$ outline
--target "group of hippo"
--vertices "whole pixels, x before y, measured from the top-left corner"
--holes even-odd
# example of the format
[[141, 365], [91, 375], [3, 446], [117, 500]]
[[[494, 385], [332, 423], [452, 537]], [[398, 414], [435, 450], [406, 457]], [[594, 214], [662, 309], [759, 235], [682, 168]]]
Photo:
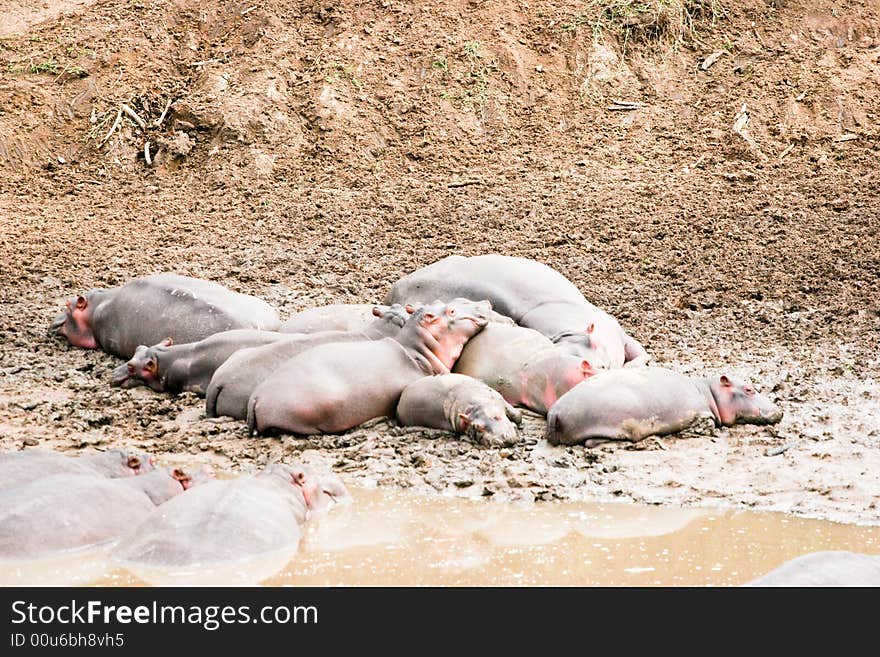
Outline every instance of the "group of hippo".
[[414, 272], [393, 284], [381, 305], [334, 305], [308, 309], [282, 323], [276, 310], [266, 302], [207, 281], [173, 274], [148, 275], [113, 289], [95, 289], [67, 301], [66, 310], [52, 323], [52, 330], [80, 348], [99, 348], [129, 361], [113, 372], [113, 383], [125, 387], [141, 384], [170, 393], [189, 391], [206, 397], [206, 414], [244, 419], [253, 433], [341, 433], [376, 417], [390, 416], [407, 426], [423, 426], [465, 434], [485, 446], [517, 443], [522, 407], [547, 417], [546, 439], [552, 444], [592, 444], [606, 440], [638, 441], [648, 436], [678, 432], [706, 418], [718, 425], [779, 422], [783, 413], [751, 385], [725, 375], [694, 379], [660, 367], [647, 366], [649, 354], [613, 317], [589, 302], [573, 283], [549, 266], [529, 259], [492, 254], [472, 257], [450, 256]]
[[24, 561], [45, 560], [98, 548], [109, 550], [110, 561], [136, 571], [143, 567], [185, 569], [223, 566], [268, 555], [282, 556], [281, 564], [288, 562], [299, 545], [301, 527], [309, 516], [349, 497], [345, 485], [332, 474], [318, 476], [300, 465], [271, 464], [254, 476], [243, 476], [233, 479], [216, 479], [207, 467], [191, 474], [180, 468], [157, 468], [149, 455], [122, 450], [89, 453], [74, 457], [43, 449], [0, 454], [0, 561], [5, 568]]

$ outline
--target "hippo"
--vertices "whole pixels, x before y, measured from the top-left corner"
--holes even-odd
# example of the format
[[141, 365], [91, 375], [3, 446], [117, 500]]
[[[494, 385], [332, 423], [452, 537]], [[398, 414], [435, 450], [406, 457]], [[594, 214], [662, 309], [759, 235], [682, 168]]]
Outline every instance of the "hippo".
[[163, 468], [141, 476], [112, 479], [80, 474], [59, 474], [41, 478], [0, 493], [0, 559], [34, 559], [66, 551], [95, 547], [120, 537], [142, 521], [159, 505], [189, 488], [198, 481], [180, 469]]
[[151, 456], [142, 453], [116, 449], [105, 452], [87, 453], [75, 457], [48, 450], [29, 450], [0, 454], [0, 491], [11, 489], [48, 476], [66, 474], [90, 475], [98, 477], [117, 478], [139, 475], [153, 470], [153, 460]]
[[138, 346], [133, 357], [126, 363], [113, 370], [112, 385], [127, 388], [142, 384], [158, 392], [169, 392], [173, 394], [189, 391], [201, 396], [205, 396], [208, 385], [215, 371], [234, 353], [240, 350], [274, 343], [289, 337], [279, 332], [250, 329], [236, 329], [215, 334], [197, 342], [175, 346], [170, 338], [150, 347], [143, 345]]
[[109, 289], [94, 289], [66, 301], [66, 310], [51, 323], [50, 332], [65, 337], [72, 346], [101, 350], [126, 359], [131, 358], [139, 345], [155, 345], [169, 336], [177, 344], [196, 342], [221, 331], [246, 328], [275, 331], [281, 323], [276, 310], [264, 301], [252, 296], [234, 292], [216, 283], [200, 279], [173, 274], [164, 273], [138, 278], [120, 287]]
[[405, 426], [421, 426], [455, 432], [467, 435], [479, 444], [490, 446], [509, 446], [519, 442], [516, 426], [522, 422], [521, 413], [506, 402], [498, 392], [472, 377], [450, 373], [421, 378], [408, 385], [403, 391], [398, 402], [396, 412], [398, 421]]
[[495, 311], [511, 318], [519, 325], [537, 330], [572, 353], [587, 359], [598, 369], [645, 365], [650, 358], [641, 344], [623, 330], [615, 318], [588, 302], [576, 286], [558, 272], [544, 264], [530, 259], [494, 254], [473, 257], [450, 256], [409, 274], [394, 284], [386, 295], [384, 303], [413, 303], [438, 298], [445, 299], [462, 296], [477, 299], [488, 299]]
[[408, 319], [410, 314], [405, 307], [398, 303], [388, 307], [375, 307], [372, 312], [376, 319], [361, 331], [325, 331], [309, 334], [290, 334], [283, 340], [263, 346], [243, 350], [232, 355], [214, 374], [209, 383], [206, 396], [206, 413], [209, 417], [228, 416], [244, 420], [247, 415], [247, 402], [255, 387], [289, 359], [316, 346], [333, 342], [355, 342], [381, 339], [396, 334]]
[[283, 333], [312, 333], [331, 330], [340, 331], [356, 331], [363, 330], [370, 324], [374, 317], [374, 308], [384, 310], [388, 307], [378, 306], [371, 304], [334, 304], [309, 308], [294, 314], [277, 329]]
[[767, 574], [749, 582], [744, 586], [785, 587], [825, 587], [834, 586], [859, 587], [866, 586], [875, 587], [880, 586], [880, 556], [843, 551], [821, 551], [800, 556], [783, 564]]
[[298, 548], [302, 525], [313, 512], [325, 510], [331, 503], [348, 501], [349, 494], [342, 482], [333, 474], [319, 477], [299, 465], [271, 464], [256, 475], [214, 481], [200, 486], [156, 509], [113, 549], [110, 560], [136, 573], [157, 568], [186, 569], [187, 576], [197, 575], [198, 570], [221, 566], [230, 578], [229, 564], [235, 562], [234, 572], [239, 573], [242, 560], [249, 559], [267, 560], [273, 566], [258, 579], [264, 579], [289, 561]]
[[546, 437], [551, 444], [573, 444], [605, 440], [626, 440], [637, 442], [651, 435], [662, 435], [683, 431], [706, 417], [717, 426], [731, 426], [735, 424], [774, 424], [781, 420], [783, 412], [767, 398], [757, 392], [753, 386], [724, 375], [707, 378], [692, 378], [664, 368], [646, 367], [602, 372], [579, 384], [559, 399], [548, 414]]
[[280, 431], [301, 434], [340, 433], [379, 416], [393, 416], [402, 391], [411, 383], [424, 376], [449, 373], [467, 341], [485, 327], [488, 321], [484, 312], [489, 306], [488, 302], [475, 302], [464, 299], [456, 299], [450, 302], [424, 306], [415, 311], [395, 336], [372, 341], [328, 344], [315, 347], [289, 360], [255, 388], [248, 401], [247, 420], [250, 432], [263, 433]]
[[507, 402], [522, 406], [542, 415], [546, 415], [549, 408], [563, 395], [576, 385], [596, 372], [588, 360], [570, 353], [537, 331], [519, 326], [507, 326], [491, 324], [469, 341], [452, 370], [479, 380], [500, 393]]

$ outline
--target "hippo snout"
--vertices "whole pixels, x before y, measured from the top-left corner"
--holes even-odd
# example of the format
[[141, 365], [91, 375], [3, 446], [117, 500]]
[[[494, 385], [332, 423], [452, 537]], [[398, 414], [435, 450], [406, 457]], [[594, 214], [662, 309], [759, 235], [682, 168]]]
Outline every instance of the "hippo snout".
[[774, 405], [772, 408], [762, 412], [758, 424], [777, 424], [783, 419], [783, 411]]
[[127, 388], [131, 387], [135, 384], [131, 378], [131, 371], [129, 365], [126, 363], [115, 368], [112, 373], [111, 382], [113, 386]]
[[58, 314], [55, 318], [51, 323], [49, 329], [49, 334], [53, 336], [62, 335], [62, 330], [66, 322], [67, 318], [67, 313], [63, 312]]

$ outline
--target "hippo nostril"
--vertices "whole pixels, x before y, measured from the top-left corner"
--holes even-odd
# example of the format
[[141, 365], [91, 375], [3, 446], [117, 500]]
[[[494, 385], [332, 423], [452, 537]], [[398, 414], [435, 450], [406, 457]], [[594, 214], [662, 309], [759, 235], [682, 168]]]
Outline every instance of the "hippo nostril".
[[140, 458], [133, 456], [128, 459], [128, 467], [134, 470], [138, 470], [141, 465]]

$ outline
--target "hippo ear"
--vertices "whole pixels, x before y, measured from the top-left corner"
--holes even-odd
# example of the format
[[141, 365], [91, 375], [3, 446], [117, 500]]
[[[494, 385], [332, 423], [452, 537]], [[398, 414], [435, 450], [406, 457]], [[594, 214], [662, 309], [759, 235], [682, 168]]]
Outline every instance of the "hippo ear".
[[470, 417], [465, 413], [462, 412], [458, 414], [460, 426], [460, 431], [466, 431], [470, 424]]
[[382, 317], [383, 314], [381, 308], [378, 306], [373, 306], [372, 310], [372, 314], [377, 317]]
[[592, 334], [594, 332], [595, 328], [595, 323], [590, 323], [586, 330], [587, 335], [588, 334]]
[[415, 311], [415, 307], [411, 304], [406, 304], [404, 307], [405, 311], [409, 314], [413, 314]]
[[720, 380], [721, 385], [726, 387], [730, 387], [733, 385], [731, 380], [730, 380], [728, 376], [724, 375], [721, 375], [719, 380]]
[[76, 302], [76, 310], [82, 310], [86, 308], [88, 304], [88, 301], [85, 296], [79, 295]]
[[174, 344], [173, 339], [173, 338], [169, 336], [160, 344], [165, 347], [169, 347], [173, 345]]
[[583, 374], [587, 377], [591, 376], [595, 374], [595, 370], [594, 369], [588, 360], [585, 359], [581, 361], [581, 370]]

